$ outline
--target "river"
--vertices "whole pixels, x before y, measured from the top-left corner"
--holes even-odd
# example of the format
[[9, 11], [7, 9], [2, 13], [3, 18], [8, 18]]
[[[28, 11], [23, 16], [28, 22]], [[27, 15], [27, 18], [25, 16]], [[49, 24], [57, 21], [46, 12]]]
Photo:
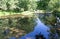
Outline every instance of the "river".
[[48, 31], [51, 29], [43, 23], [41, 21], [38, 17], [36, 21], [37, 24], [32, 32], [29, 33], [24, 36], [23, 36], [19, 39], [35, 39], [35, 35], [40, 33], [47, 39], [49, 39], [49, 35], [48, 37], [49, 33]]

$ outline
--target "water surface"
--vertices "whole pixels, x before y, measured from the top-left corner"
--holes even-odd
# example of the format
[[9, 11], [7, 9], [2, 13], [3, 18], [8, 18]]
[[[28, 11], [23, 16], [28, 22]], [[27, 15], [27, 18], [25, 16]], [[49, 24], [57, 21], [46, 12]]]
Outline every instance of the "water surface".
[[36, 22], [37, 24], [34, 29], [34, 31], [29, 33], [19, 39], [35, 39], [35, 35], [40, 33], [40, 31], [42, 35], [43, 34], [46, 39], [49, 39], [49, 35], [48, 37], [49, 33], [50, 32], [46, 32], [51, 29], [45, 25], [44, 26], [44, 22], [43, 24], [39, 18], [37, 18]]

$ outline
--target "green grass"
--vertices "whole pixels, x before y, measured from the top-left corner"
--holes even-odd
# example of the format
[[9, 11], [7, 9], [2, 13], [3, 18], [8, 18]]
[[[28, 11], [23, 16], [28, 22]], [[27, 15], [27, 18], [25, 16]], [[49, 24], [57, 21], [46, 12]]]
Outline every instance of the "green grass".
[[8, 15], [19, 14], [21, 13], [12, 12], [0, 11], [0, 16]]
[[10, 12], [4, 11], [0, 11], [0, 16], [12, 15], [15, 14], [21, 14], [22, 13], [24, 15], [29, 15], [33, 12], [28, 11], [20, 12]]

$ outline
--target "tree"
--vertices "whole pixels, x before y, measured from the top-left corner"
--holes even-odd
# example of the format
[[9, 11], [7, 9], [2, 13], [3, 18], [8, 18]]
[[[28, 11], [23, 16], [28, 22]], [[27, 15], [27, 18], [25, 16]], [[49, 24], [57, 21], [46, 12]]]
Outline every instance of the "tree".
[[3, 10], [7, 10], [6, 2], [8, 1], [5, 0], [0, 0], [0, 9]]
[[35, 0], [29, 0], [30, 3], [28, 5], [28, 10], [36, 10], [37, 4]]
[[37, 2], [37, 9], [44, 10], [46, 10], [49, 2], [51, 0], [40, 0], [38, 1]]
[[[50, 2], [48, 3], [48, 9], [49, 11], [52, 11], [53, 16], [55, 16], [56, 19], [58, 19], [56, 17], [59, 17], [60, 18], [60, 0], [50, 0]], [[57, 20], [56, 21], [57, 21]]]
[[52, 11], [56, 10], [59, 11], [60, 7], [60, 0], [50, 0], [48, 4], [48, 9]]
[[17, 0], [19, 1], [18, 4], [18, 8], [19, 6], [21, 10], [23, 7], [24, 11], [28, 10], [28, 6], [27, 5], [29, 4], [29, 0]]
[[37, 5], [35, 0], [0, 0], [0, 9], [8, 11], [17, 11], [17, 12], [21, 11], [25, 11], [30, 10], [30, 9], [35, 10]]
[[4, 10], [12, 10], [17, 7], [16, 4], [17, 3], [19, 2], [16, 0], [0, 0], [0, 8]]

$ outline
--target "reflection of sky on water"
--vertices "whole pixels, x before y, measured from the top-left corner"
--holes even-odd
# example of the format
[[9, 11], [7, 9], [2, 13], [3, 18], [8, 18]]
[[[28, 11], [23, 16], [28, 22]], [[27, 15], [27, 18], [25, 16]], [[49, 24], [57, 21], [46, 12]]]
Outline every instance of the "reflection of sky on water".
[[37, 22], [36, 28], [35, 26], [34, 31], [20, 38], [21, 39], [29, 39], [27, 38], [31, 39], [29, 38], [34, 39], [35, 39], [35, 35], [40, 33], [40, 31], [42, 35], [43, 34], [45, 38], [46, 36], [46, 39], [50, 39], [48, 37], [49, 32], [46, 31], [50, 29], [40, 21], [38, 17], [36, 22]]
[[11, 39], [16, 39], [16, 37], [10, 37], [12, 38], [8, 38]]

